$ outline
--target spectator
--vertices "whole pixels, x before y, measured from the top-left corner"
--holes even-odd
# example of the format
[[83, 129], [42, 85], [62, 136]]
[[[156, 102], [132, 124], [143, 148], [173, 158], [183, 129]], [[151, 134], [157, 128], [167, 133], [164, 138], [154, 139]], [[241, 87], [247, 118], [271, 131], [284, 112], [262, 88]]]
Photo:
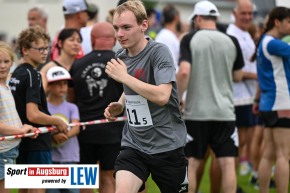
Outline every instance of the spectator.
[[290, 9], [285, 7], [275, 7], [270, 13], [266, 23], [265, 30], [260, 40], [255, 54], [252, 60], [257, 59], [259, 88], [255, 98], [255, 106], [253, 107], [256, 112], [259, 111], [265, 124], [264, 135], [265, 146], [258, 170], [259, 188], [259, 193], [268, 193], [272, 170], [272, 164], [276, 161], [275, 175], [276, 189], [278, 193], [288, 193], [289, 177], [289, 166], [290, 144], [289, 138], [290, 136], [290, 101], [289, 97], [290, 83], [289, 75], [290, 55], [290, 46], [281, 40], [285, 36], [290, 34], [290, 26], [289, 22], [290, 18]]
[[86, 27], [82, 27], [80, 31], [81, 34], [83, 39], [82, 43], [82, 47], [84, 54], [85, 55], [92, 51], [91, 38], [91, 31], [93, 26], [98, 20], [98, 8], [95, 4], [91, 3], [90, 3], [88, 7], [87, 13], [88, 13], [89, 18], [87, 22]]
[[[106, 64], [112, 58], [114, 58], [115, 54], [112, 50], [116, 40], [113, 25], [106, 22], [98, 22], [93, 27], [91, 33], [91, 38], [93, 47], [93, 51], [86, 55], [82, 58], [74, 62], [70, 70], [71, 75], [73, 79], [70, 85], [68, 97], [69, 101], [75, 102], [79, 108], [81, 121], [87, 121], [103, 119], [105, 118], [103, 112], [110, 102], [118, 99], [121, 95], [123, 91], [122, 84], [119, 83], [110, 78], [105, 72]], [[114, 123], [109, 123], [98, 125], [92, 125], [86, 126], [86, 129], [81, 131], [78, 137], [80, 145], [80, 164], [100, 164], [100, 184], [99, 193], [114, 193], [115, 188], [115, 184], [113, 176], [114, 164], [120, 149], [122, 130], [124, 123], [122, 122], [118, 122]], [[82, 189], [81, 193], [93, 193], [93, 190]]]
[[[47, 30], [47, 26], [48, 16], [46, 12], [43, 8], [39, 6], [35, 6], [35, 7], [30, 8], [28, 12], [28, 18], [27, 16], [29, 28], [30, 27], [37, 25], [40, 26], [45, 32], [49, 31]], [[37, 68], [39, 70], [47, 63], [48, 63], [50, 58], [49, 57], [50, 53], [50, 49], [48, 55], [48, 56], [45, 63], [39, 65]], [[23, 63], [23, 61], [21, 57], [18, 64]], [[14, 65], [11, 72], [13, 72], [16, 67]], [[18, 49], [17, 52], [19, 51]], [[19, 56], [19, 53], [18, 54]]]
[[[49, 93], [47, 99], [49, 112], [54, 116], [58, 116], [67, 122], [67, 124], [72, 123], [79, 123], [79, 112], [77, 106], [64, 100], [65, 95], [66, 96], [68, 88], [68, 81], [72, 78], [67, 70], [63, 68], [58, 66], [54, 66], [48, 70], [47, 75], [48, 84], [47, 88]], [[80, 158], [79, 151], [79, 145], [78, 140], [76, 136], [79, 132], [79, 126], [74, 126], [66, 133], [56, 133], [52, 135], [53, 146], [52, 153], [52, 160], [53, 164], [75, 164], [79, 163]], [[45, 193], [80, 193], [79, 189], [48, 189]]]
[[46, 93], [47, 89], [47, 81], [46, 76], [47, 72], [51, 67], [55, 66], [59, 66], [63, 67], [67, 70], [69, 71], [73, 63], [81, 48], [82, 37], [80, 33], [77, 29], [71, 28], [67, 28], [62, 30], [58, 36], [58, 38], [57, 47], [60, 53], [60, 55], [54, 60], [46, 64], [39, 72], [43, 75], [42, 76], [43, 87]]
[[28, 21], [29, 27], [33, 26], [38, 25], [46, 32], [47, 32], [47, 26], [48, 16], [45, 10], [42, 8], [38, 6], [36, 6], [29, 9], [28, 14]]
[[[65, 22], [64, 28], [73, 28], [78, 30], [79, 32], [82, 27], [85, 27], [88, 20], [88, 14], [87, 12], [88, 8], [87, 4], [85, 0], [64, 0], [63, 6], [63, 10]], [[51, 54], [50, 57], [51, 61], [55, 60], [58, 56], [59, 54], [59, 50], [57, 47], [58, 34], [52, 44]], [[81, 49], [76, 57], [77, 58], [81, 58], [84, 54], [82, 49]]]
[[[23, 126], [16, 110], [15, 103], [11, 91], [8, 86], [6, 82], [10, 69], [16, 56], [15, 55], [11, 47], [7, 44], [3, 42], [0, 42], [0, 68], [1, 72], [0, 81], [0, 114], [1, 112], [0, 121], [0, 136], [3, 136], [19, 134], [24, 134], [30, 132], [37, 131], [32, 126], [24, 124]], [[20, 138], [5, 141], [1, 141], [0, 146], [0, 193], [9, 193], [10, 191], [9, 189], [5, 189], [5, 179], [4, 168], [6, 164], [14, 164], [15, 160], [18, 155], [18, 150], [19, 144], [21, 140]]]
[[244, 65], [241, 50], [237, 40], [233, 37], [227, 35], [217, 30], [216, 24], [217, 18], [220, 14], [216, 6], [212, 3], [208, 1], [201, 1], [196, 3], [190, 19], [194, 21], [197, 31], [194, 31], [184, 36], [181, 42], [180, 59], [180, 67], [177, 78], [180, 100], [184, 92], [187, 88], [186, 100], [183, 117], [186, 125], [188, 134], [194, 139], [186, 144], [185, 153], [188, 158], [189, 164], [188, 172], [189, 174], [189, 193], [195, 193], [197, 190], [196, 173], [200, 163], [204, 158], [209, 145], [214, 152], [221, 169], [222, 179], [222, 188], [224, 193], [236, 193], [236, 187], [235, 158], [238, 154], [238, 149], [237, 132], [235, 128], [235, 120], [232, 90], [232, 81], [241, 81], [242, 75], [241, 69]]
[[236, 118], [236, 124], [238, 128], [239, 134], [239, 155], [240, 175], [247, 175], [250, 170], [249, 160], [250, 160], [249, 154], [252, 138], [254, 131], [255, 127], [258, 123], [258, 118], [252, 113], [252, 109], [253, 101], [255, 94], [257, 81], [256, 66], [256, 62], [251, 62], [250, 59], [255, 49], [255, 44], [248, 31], [253, 21], [253, 3], [249, 0], [238, 0], [234, 9], [233, 14], [235, 18], [235, 23], [230, 24], [227, 29], [227, 34], [231, 35], [237, 38], [241, 47], [245, 64], [243, 71], [243, 80], [240, 82], [233, 85], [234, 98]]
[[163, 18], [163, 27], [158, 33], [155, 39], [156, 42], [159, 42], [164, 44], [167, 45], [173, 57], [174, 61], [174, 66], [176, 70], [177, 73], [178, 69], [178, 63], [180, 47], [180, 42], [178, 37], [179, 33], [179, 29], [181, 28], [180, 16], [179, 12], [175, 6], [171, 4], [168, 4], [168, 5], [164, 7], [162, 14]]
[[155, 10], [151, 8], [147, 8], [146, 11], [148, 19], [148, 28], [146, 32], [146, 36], [147, 34], [151, 39], [155, 40], [157, 33], [155, 28], [156, 22], [156, 12]]
[[[27, 18], [28, 22], [28, 26], [31, 27], [37, 25], [41, 27], [45, 32], [49, 32], [47, 30], [47, 24], [48, 16], [46, 12], [43, 8], [36, 6], [28, 10]], [[37, 68], [39, 71], [47, 62], [48, 64], [49, 60], [50, 51], [49, 49], [48, 56], [46, 59], [45, 63], [39, 65]], [[22, 57], [21, 59], [20, 57], [19, 63], [23, 63]], [[17, 66], [13, 66], [11, 73], [16, 67]]]
[[[47, 125], [55, 125], [58, 131], [66, 133], [68, 125], [61, 119], [50, 115], [48, 111], [46, 98], [41, 81], [41, 75], [35, 68], [42, 63], [44, 63], [48, 53], [50, 39], [47, 33], [44, 32], [43, 29], [38, 26], [34, 26], [26, 29], [21, 32], [17, 40], [20, 51], [23, 58], [23, 63], [18, 66], [12, 74], [9, 84], [11, 90], [14, 98], [18, 114], [23, 124], [29, 124], [35, 127], [39, 127]], [[19, 149], [19, 155], [17, 159], [17, 164], [51, 164], [51, 137], [50, 133], [40, 134], [37, 139], [25, 138], [21, 141]], [[34, 193], [44, 193], [46, 189], [34, 189]], [[24, 193], [29, 192], [29, 189], [21, 189], [18, 193]]]

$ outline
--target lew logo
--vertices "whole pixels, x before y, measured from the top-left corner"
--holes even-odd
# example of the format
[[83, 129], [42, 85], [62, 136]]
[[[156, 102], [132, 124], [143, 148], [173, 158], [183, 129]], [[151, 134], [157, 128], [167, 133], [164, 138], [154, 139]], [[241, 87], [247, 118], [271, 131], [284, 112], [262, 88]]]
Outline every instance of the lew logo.
[[95, 186], [98, 180], [98, 168], [94, 166], [95, 167], [72, 167], [71, 170], [71, 185], [91, 185]]

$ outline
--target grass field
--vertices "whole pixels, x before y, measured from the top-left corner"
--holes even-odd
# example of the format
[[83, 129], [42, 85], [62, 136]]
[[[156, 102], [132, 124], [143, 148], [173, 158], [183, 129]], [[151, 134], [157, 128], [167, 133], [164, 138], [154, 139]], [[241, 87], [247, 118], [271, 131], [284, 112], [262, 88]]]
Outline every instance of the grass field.
[[[238, 176], [238, 185], [242, 188], [245, 193], [258, 193], [258, 190], [254, 188], [255, 187], [249, 184], [250, 175], [246, 175], [248, 176]], [[199, 192], [202, 193], [209, 193], [210, 191], [210, 182], [208, 174], [209, 173], [208, 170], [210, 162], [210, 159], [207, 163], [206, 167], [206, 171], [204, 173], [200, 187]], [[158, 193], [160, 192], [158, 188], [155, 184], [150, 178], [148, 181], [147, 193]], [[269, 193], [276, 193], [276, 190], [271, 188]], [[288, 193], [290, 193], [289, 187], [288, 189]]]
[[[243, 189], [245, 193], [258, 193], [258, 190], [255, 189], [254, 186], [253, 186], [249, 184], [249, 180], [250, 176], [248, 175], [246, 176], [238, 176], [238, 185]], [[210, 183], [208, 174], [208, 170], [210, 162], [211, 161], [208, 161], [206, 167], [206, 169], [203, 176], [199, 192], [202, 193], [209, 193], [210, 189]], [[149, 178], [147, 184], [147, 193], [160, 193], [159, 189], [158, 188], [151, 178]], [[271, 188], [269, 193], [276, 193], [276, 190]], [[17, 193], [17, 190], [11, 190], [11, 193]], [[288, 188], [288, 193], [290, 193], [290, 192]]]

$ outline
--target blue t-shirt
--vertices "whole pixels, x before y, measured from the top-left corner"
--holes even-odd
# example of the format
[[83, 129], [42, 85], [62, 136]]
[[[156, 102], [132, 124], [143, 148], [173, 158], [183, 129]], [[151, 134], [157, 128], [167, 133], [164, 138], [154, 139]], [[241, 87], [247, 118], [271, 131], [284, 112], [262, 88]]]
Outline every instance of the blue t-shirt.
[[268, 35], [264, 35], [258, 47], [257, 58], [257, 66], [258, 78], [260, 86], [261, 91], [260, 106], [259, 104], [260, 111], [267, 111], [286, 110], [290, 110], [290, 46], [286, 43], [272, 36]]

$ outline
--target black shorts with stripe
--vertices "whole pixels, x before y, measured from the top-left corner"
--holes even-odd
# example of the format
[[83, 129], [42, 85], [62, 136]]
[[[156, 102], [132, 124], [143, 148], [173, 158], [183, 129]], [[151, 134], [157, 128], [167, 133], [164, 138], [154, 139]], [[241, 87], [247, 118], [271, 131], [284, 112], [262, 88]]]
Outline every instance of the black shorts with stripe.
[[187, 129], [188, 134], [194, 139], [187, 143], [185, 149], [185, 153], [187, 157], [193, 157], [199, 159], [204, 159], [208, 146], [210, 146], [215, 154], [217, 158], [222, 157], [238, 157], [238, 135], [237, 130], [235, 126], [235, 121], [190, 121], [186, 120], [185, 122]]

